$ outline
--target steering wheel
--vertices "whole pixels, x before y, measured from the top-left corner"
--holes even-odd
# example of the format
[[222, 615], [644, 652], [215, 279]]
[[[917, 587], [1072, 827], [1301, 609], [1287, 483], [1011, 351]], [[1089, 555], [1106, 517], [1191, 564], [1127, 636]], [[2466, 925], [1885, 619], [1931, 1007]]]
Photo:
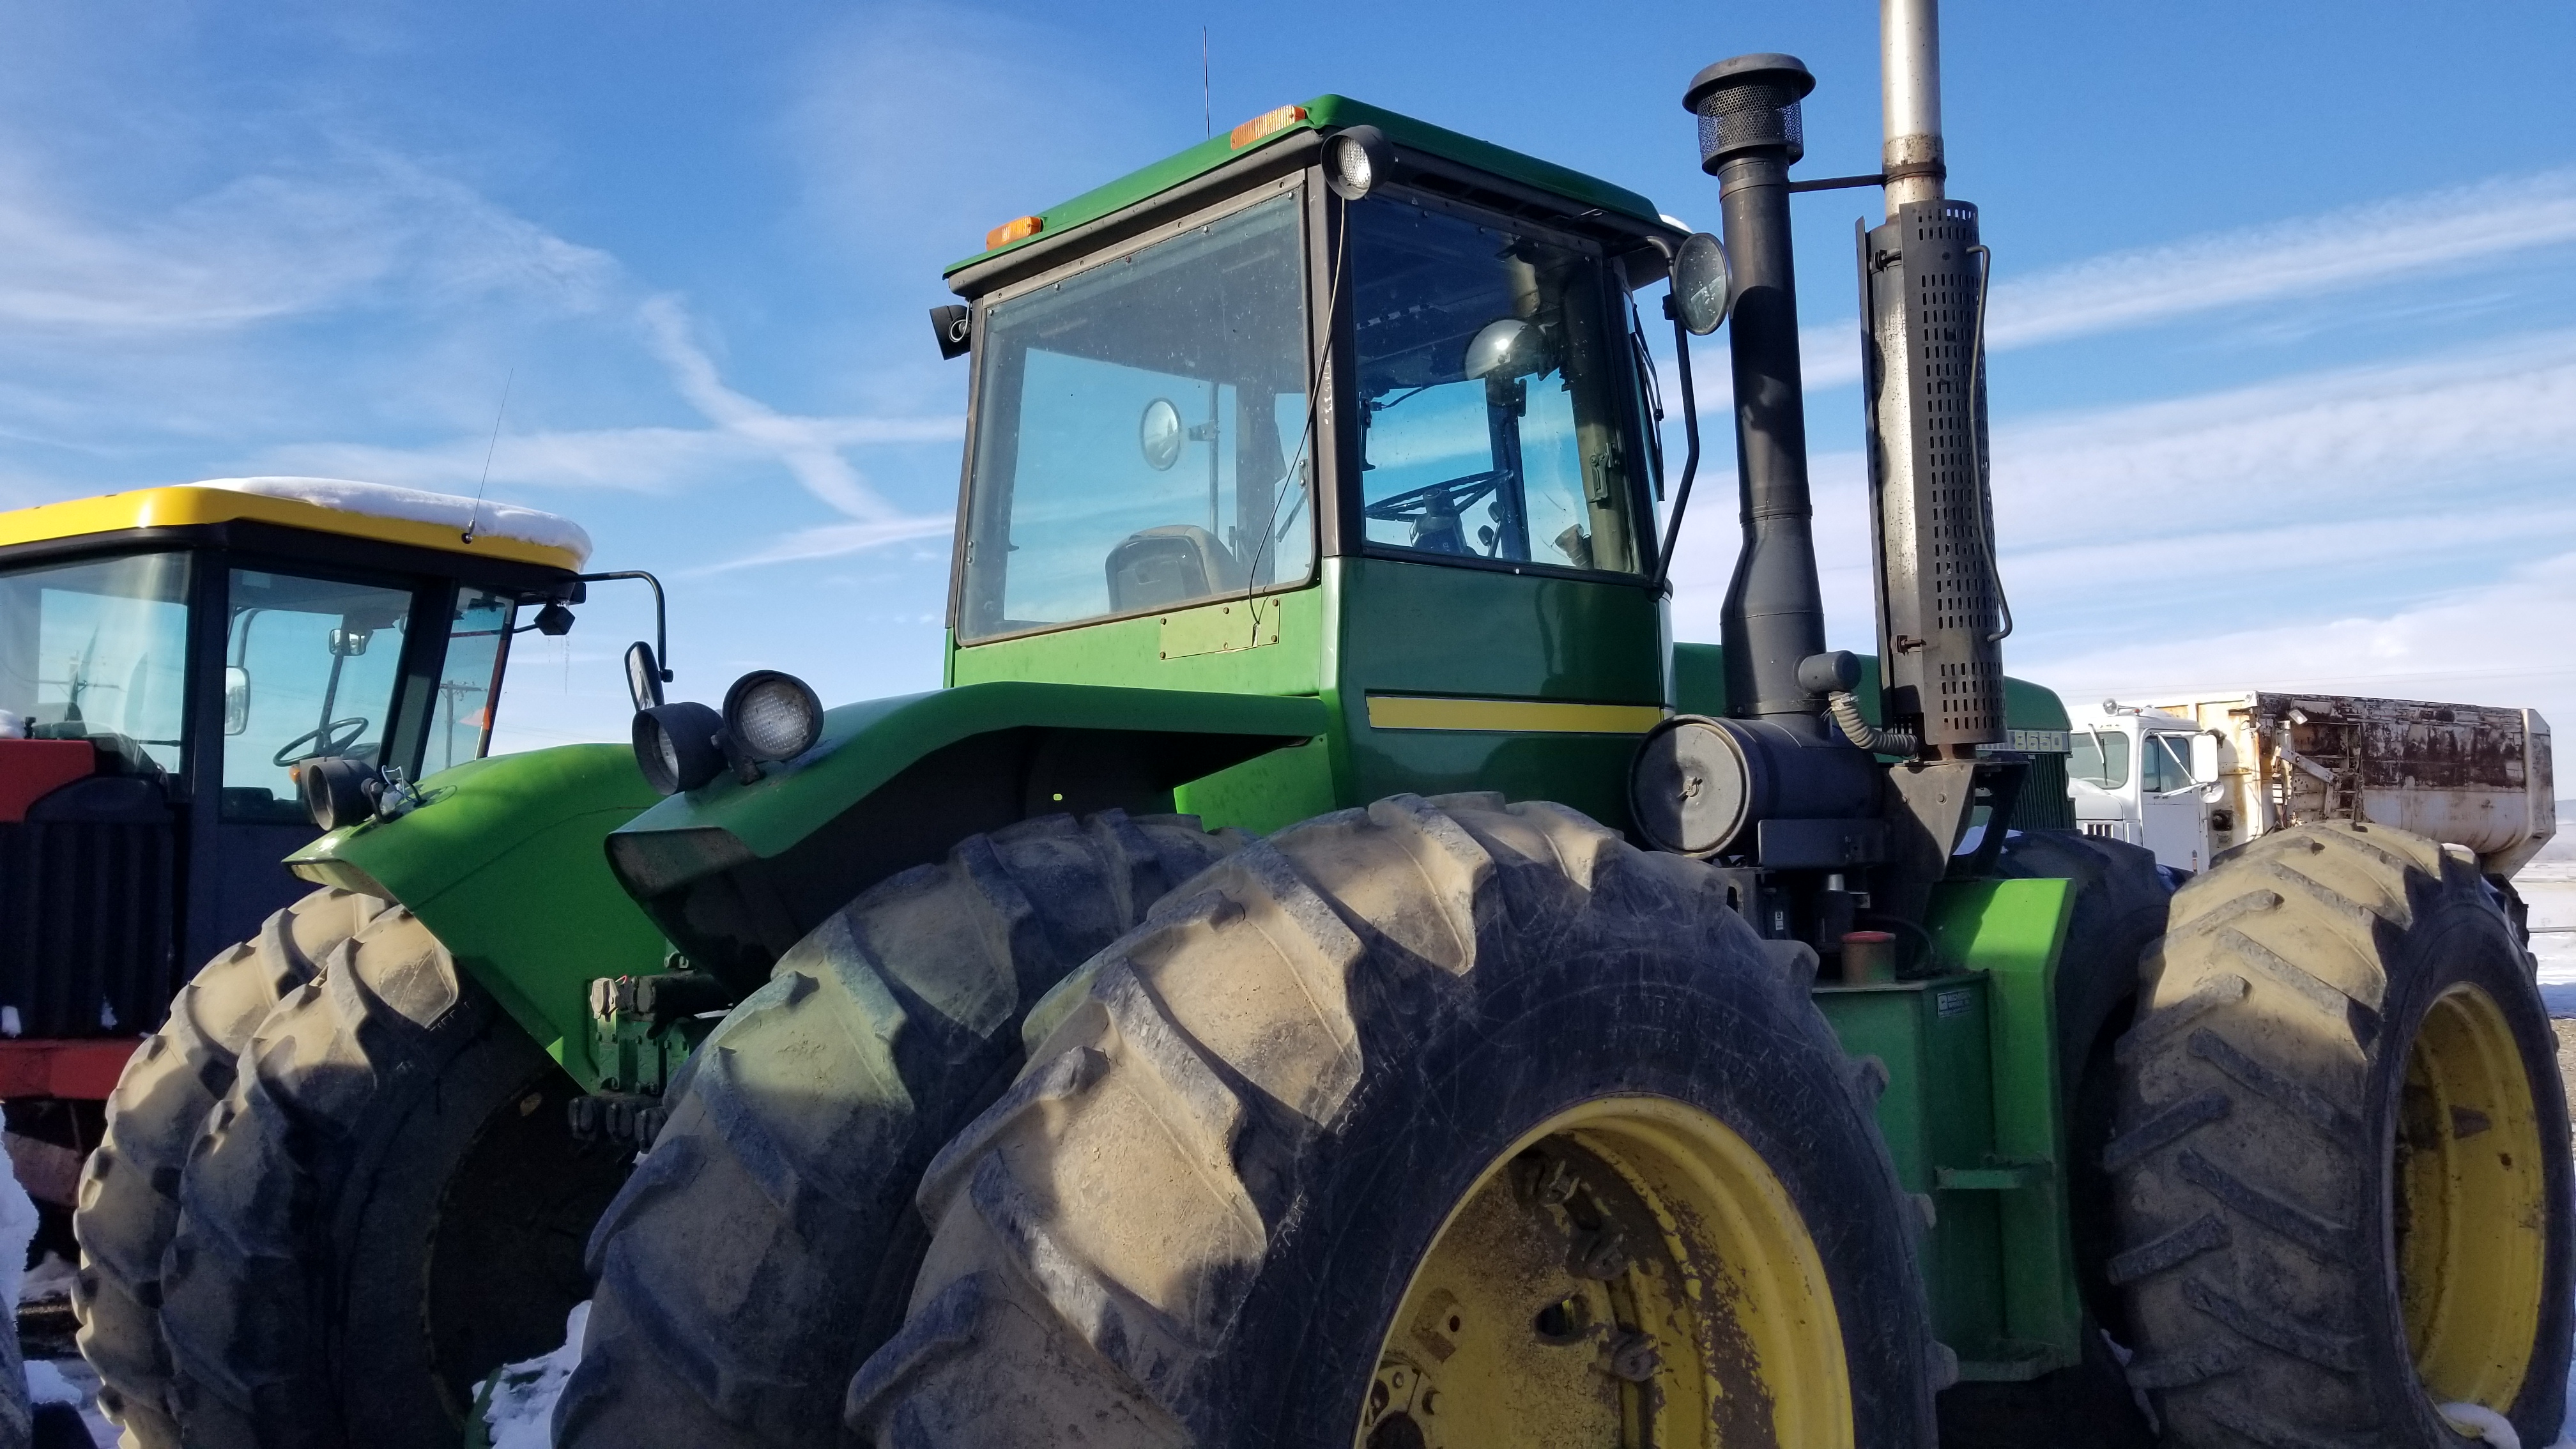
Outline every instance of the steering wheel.
[[1466, 544], [1461, 519], [1466, 510], [1496, 491], [1507, 477], [1503, 471], [1495, 470], [1471, 474], [1403, 492], [1366, 506], [1364, 515], [1372, 520], [1415, 523], [1418, 539], [1446, 533], [1457, 540], [1459, 553], [1474, 553]]
[[[295, 737], [280, 747], [273, 756], [273, 764], [281, 768], [290, 767], [298, 760], [309, 757], [344, 755], [364, 732], [371, 721], [363, 717], [352, 716], [330, 722]], [[302, 748], [309, 743], [314, 747], [309, 750]]]

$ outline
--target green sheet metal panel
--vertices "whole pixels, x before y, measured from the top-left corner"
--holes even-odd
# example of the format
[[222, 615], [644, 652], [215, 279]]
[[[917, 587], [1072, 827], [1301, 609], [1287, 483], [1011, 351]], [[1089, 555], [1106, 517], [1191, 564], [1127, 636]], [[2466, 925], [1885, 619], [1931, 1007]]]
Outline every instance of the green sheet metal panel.
[[2000, 1192], [2005, 1326], [2011, 1343], [2029, 1347], [2018, 1366], [2038, 1371], [2073, 1365], [2080, 1358], [2082, 1313], [2075, 1275], [2064, 1160], [2065, 1125], [2057, 1086], [2054, 979], [2073, 903], [2072, 884], [2062, 879], [1953, 882], [1936, 889], [1927, 922], [1936, 957], [1986, 971], [1991, 979], [1995, 1153], [1998, 1162], [2041, 1167], [2026, 1187]]
[[609, 871], [601, 845], [608, 833], [660, 798], [643, 782], [631, 749], [621, 745], [577, 745], [481, 759], [432, 775], [421, 783], [426, 803], [395, 820], [367, 822], [327, 834], [288, 858], [289, 868], [305, 879], [386, 896], [413, 910], [453, 955], [586, 1088], [597, 1088], [602, 1070], [591, 1060], [587, 986], [593, 978], [660, 971], [669, 946]]
[[2057, 1097], [2053, 1012], [2054, 975], [2072, 903], [2069, 884], [2061, 880], [1948, 882], [1935, 889], [1927, 924], [1940, 976], [1873, 988], [1819, 985], [1816, 998], [1848, 1052], [1879, 1056], [1890, 1074], [1877, 1114], [1904, 1187], [1932, 1197], [1937, 1211], [1926, 1268], [1936, 1335], [1957, 1352], [1966, 1378], [2023, 1380], [2079, 1360], [2082, 1323], [2067, 1216], [2061, 1105]]
[[[1554, 799], [1621, 829], [1628, 824], [1625, 777], [1639, 737], [1664, 710], [1666, 633], [1660, 601], [1638, 585], [1369, 558], [1338, 560], [1340, 633], [1337, 678], [1348, 767], [1338, 781], [1346, 806], [1401, 791], [1499, 790], [1512, 799]], [[1375, 722], [1391, 715], [1386, 700], [1459, 700], [1492, 712], [1496, 728], [1390, 728]], [[1514, 709], [1514, 705], [1604, 706], [1589, 718]], [[1504, 728], [1525, 714], [1542, 728]]]
[[1932, 1196], [1937, 1210], [1922, 1266], [1936, 1334], [1969, 1364], [1993, 1357], [1993, 1346], [2006, 1337], [1999, 1205], [1993, 1192], [1940, 1192], [1940, 1171], [1982, 1164], [1995, 1152], [1988, 978], [1978, 973], [1950, 973], [1933, 979], [1866, 986], [1819, 985], [1815, 997], [1847, 1053], [1876, 1057], [1888, 1068], [1889, 1084], [1878, 1106], [1878, 1121], [1905, 1191]]
[[822, 738], [813, 749], [747, 785], [726, 774], [696, 790], [662, 799], [617, 833], [629, 835], [719, 830], [754, 857], [774, 857], [807, 837], [936, 749], [973, 736], [1029, 726], [1101, 731], [1164, 731], [1304, 741], [1327, 729], [1327, 710], [1319, 699], [1186, 690], [1123, 688], [1056, 683], [988, 682], [833, 707], [825, 712]]

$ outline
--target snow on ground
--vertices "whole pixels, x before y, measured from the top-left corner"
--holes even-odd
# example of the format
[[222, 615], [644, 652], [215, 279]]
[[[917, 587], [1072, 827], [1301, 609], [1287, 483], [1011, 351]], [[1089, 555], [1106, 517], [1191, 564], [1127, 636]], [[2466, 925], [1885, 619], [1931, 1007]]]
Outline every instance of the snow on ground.
[[568, 1317], [565, 1343], [549, 1354], [502, 1368], [486, 1414], [491, 1449], [551, 1449], [550, 1428], [554, 1406], [578, 1357], [590, 1304], [586, 1301], [575, 1306]]

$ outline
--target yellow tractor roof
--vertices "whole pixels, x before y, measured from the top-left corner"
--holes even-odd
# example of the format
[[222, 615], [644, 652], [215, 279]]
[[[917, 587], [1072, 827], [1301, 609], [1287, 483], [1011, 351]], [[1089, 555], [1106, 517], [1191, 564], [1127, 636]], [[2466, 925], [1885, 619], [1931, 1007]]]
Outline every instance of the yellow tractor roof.
[[350, 480], [267, 477], [217, 480], [133, 490], [0, 513], [0, 549], [21, 544], [156, 529], [253, 522], [579, 572], [592, 550], [587, 532], [568, 518], [514, 505]]

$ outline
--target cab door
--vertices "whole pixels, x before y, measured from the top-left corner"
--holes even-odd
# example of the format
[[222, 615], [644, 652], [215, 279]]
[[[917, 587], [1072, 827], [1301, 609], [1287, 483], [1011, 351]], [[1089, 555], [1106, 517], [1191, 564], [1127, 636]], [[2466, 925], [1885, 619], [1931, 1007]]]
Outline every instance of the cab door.
[[2195, 872], [2206, 868], [2208, 847], [2203, 792], [2190, 770], [2192, 735], [2176, 733], [2148, 733], [2141, 739], [2140, 786], [2142, 841], [2168, 868]]

